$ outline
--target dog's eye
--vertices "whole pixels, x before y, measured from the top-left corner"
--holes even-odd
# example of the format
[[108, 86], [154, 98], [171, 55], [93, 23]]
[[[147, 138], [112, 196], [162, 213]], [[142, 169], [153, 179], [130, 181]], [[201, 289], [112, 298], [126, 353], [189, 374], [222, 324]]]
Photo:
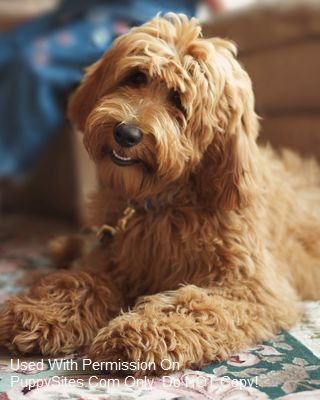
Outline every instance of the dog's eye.
[[128, 81], [130, 84], [137, 85], [141, 85], [146, 84], [147, 80], [147, 78], [146, 74], [140, 71], [136, 71], [129, 77]]
[[172, 104], [177, 108], [184, 113], [185, 113], [185, 110], [183, 106], [182, 105], [180, 96], [179, 92], [173, 90], [173, 91], [170, 92], [169, 99]]

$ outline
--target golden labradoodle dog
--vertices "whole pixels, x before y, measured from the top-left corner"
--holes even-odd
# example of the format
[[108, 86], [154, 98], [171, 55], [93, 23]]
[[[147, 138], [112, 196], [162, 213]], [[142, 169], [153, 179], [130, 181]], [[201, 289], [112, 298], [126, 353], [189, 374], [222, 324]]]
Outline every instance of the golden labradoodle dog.
[[3, 305], [0, 314], [0, 343], [15, 351], [26, 353], [37, 351], [50, 356], [85, 349], [92, 359], [100, 361], [145, 361], [156, 363], [156, 373], [162, 374], [161, 360], [168, 359], [179, 363], [180, 369], [227, 357], [232, 353], [269, 338], [277, 331], [290, 328], [299, 318], [299, 298], [316, 299], [320, 293], [320, 170], [315, 161], [302, 159], [287, 150], [279, 156], [271, 149], [257, 146], [258, 125], [250, 79], [236, 60], [234, 45], [218, 38], [203, 39], [197, 21], [183, 16], [170, 15], [156, 18], [118, 38], [103, 58], [89, 68], [84, 80], [70, 100], [69, 118], [84, 134], [85, 146], [97, 166], [100, 188], [91, 201], [91, 226], [103, 226], [104, 240], [82, 259], [82, 269], [59, 271], [40, 280], [28, 293], [13, 297]]

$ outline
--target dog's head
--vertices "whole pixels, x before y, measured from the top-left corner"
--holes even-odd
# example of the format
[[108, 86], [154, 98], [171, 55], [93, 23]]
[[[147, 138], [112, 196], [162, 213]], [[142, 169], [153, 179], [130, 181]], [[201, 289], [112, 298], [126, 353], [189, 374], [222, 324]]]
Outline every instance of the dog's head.
[[245, 205], [248, 199], [249, 187], [253, 180], [255, 144], [258, 126], [250, 80], [235, 58], [236, 49], [232, 43], [219, 39], [203, 39], [196, 19], [170, 14], [164, 18], [158, 17], [118, 38], [101, 59], [89, 68], [82, 83], [71, 98], [68, 114], [71, 120], [84, 134], [84, 143], [89, 153], [97, 164], [101, 183], [125, 192], [129, 198], [146, 197], [173, 185], [178, 186], [192, 180], [200, 199], [208, 206], [231, 208]]

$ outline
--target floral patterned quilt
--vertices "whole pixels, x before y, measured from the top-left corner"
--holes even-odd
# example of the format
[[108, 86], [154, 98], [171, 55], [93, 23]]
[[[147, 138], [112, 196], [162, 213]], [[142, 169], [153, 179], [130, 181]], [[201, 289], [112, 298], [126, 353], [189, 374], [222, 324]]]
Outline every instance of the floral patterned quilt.
[[[282, 332], [271, 340], [232, 356], [226, 362], [207, 365], [201, 370], [189, 370], [159, 378], [135, 379], [131, 376], [120, 378], [106, 375], [89, 368], [83, 368], [84, 355], [73, 355], [63, 359], [44, 359], [40, 356], [12, 358], [6, 350], [0, 348], [0, 400], [18, 400], [22, 399], [41, 400], [123, 400], [146, 399], [150, 400], [189, 399], [236, 400], [248, 399], [265, 400], [269, 399], [296, 400], [320, 399], [320, 302], [304, 302], [305, 313], [302, 322], [289, 332]], [[54, 221], [25, 216], [3, 217], [0, 223], [0, 303], [13, 294], [22, 290], [36, 277], [45, 272], [50, 271], [51, 267], [46, 251], [46, 243], [52, 236], [72, 230], [70, 226]]]

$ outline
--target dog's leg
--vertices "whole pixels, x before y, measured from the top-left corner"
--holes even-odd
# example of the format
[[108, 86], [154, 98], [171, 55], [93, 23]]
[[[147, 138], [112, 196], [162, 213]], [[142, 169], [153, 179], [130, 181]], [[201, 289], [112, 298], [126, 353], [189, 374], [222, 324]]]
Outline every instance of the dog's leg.
[[90, 273], [82, 271], [66, 271], [51, 274], [40, 280], [38, 284], [33, 286], [28, 294], [19, 295], [10, 299], [0, 307], [0, 345], [4, 345], [11, 350], [26, 353], [37, 351], [47, 355], [67, 354], [82, 349], [90, 344], [100, 328], [106, 325], [107, 321], [117, 315], [122, 305], [122, 299], [119, 292], [106, 274]]
[[155, 363], [155, 372], [152, 363], [149, 370], [128, 371], [136, 376], [147, 374], [163, 374], [170, 371], [187, 368], [191, 366], [199, 366], [206, 362], [225, 359], [232, 353], [248, 347], [256, 342], [268, 339], [276, 332], [282, 329], [287, 329], [296, 321], [298, 314], [294, 298], [291, 294], [290, 288], [279, 288], [283, 292], [273, 293], [271, 288], [266, 289], [252, 283], [249, 287], [244, 286], [225, 288], [202, 289], [192, 285], [185, 286], [175, 291], [166, 292], [145, 297], [140, 300], [131, 312], [122, 314], [110, 322], [105, 328], [101, 329], [94, 341], [89, 353], [92, 359], [103, 361], [137, 361]]

